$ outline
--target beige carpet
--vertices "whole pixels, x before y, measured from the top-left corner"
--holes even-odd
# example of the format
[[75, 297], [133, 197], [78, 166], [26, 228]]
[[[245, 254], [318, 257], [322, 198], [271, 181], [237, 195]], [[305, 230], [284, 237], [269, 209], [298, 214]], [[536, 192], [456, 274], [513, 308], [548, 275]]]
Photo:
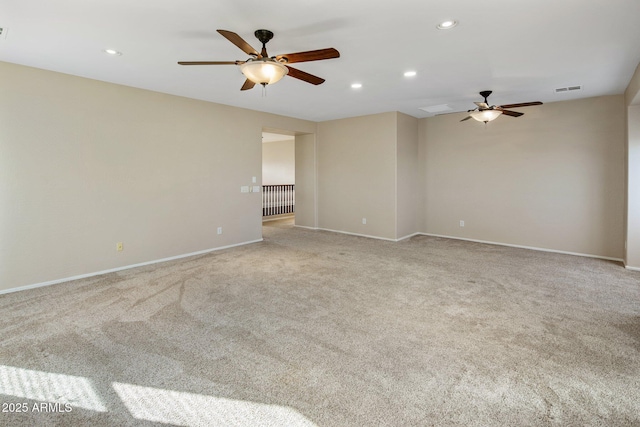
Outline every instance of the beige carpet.
[[640, 426], [640, 274], [607, 261], [422, 236], [396, 243], [291, 227], [286, 221], [265, 223], [265, 242], [74, 282], [0, 296], [0, 426], [70, 425], [338, 426]]

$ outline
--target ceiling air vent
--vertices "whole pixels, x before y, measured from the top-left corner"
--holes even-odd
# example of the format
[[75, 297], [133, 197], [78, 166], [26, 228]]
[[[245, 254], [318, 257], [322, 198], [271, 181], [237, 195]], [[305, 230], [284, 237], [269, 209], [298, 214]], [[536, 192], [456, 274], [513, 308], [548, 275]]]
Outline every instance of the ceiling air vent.
[[574, 86], [570, 86], [566, 87], [558, 88], [555, 89], [555, 93], [561, 93], [574, 91], [578, 91], [582, 90], [582, 86], [581, 85], [578, 85]]
[[419, 109], [425, 111], [429, 113], [441, 113], [451, 111], [453, 110], [449, 105], [445, 104], [440, 104], [442, 105], [438, 105], [423, 107], [419, 107]]

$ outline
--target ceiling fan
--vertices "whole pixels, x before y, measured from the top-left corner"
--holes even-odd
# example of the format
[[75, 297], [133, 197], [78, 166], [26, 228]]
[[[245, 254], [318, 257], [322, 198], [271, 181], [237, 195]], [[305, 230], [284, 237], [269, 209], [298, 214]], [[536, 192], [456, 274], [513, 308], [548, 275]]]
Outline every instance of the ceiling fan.
[[246, 60], [226, 61], [179, 61], [179, 65], [238, 65], [247, 79], [240, 90], [247, 90], [253, 88], [256, 84], [260, 84], [264, 87], [268, 84], [274, 84], [286, 75], [316, 85], [322, 84], [325, 80], [321, 78], [292, 67], [286, 64], [338, 58], [340, 54], [336, 49], [331, 48], [285, 54], [269, 57], [266, 48], [266, 43], [274, 37], [273, 32], [263, 29], [256, 30], [254, 34], [263, 45], [260, 54], [241, 37], [233, 32], [219, 29], [216, 31], [251, 57]]
[[472, 118], [478, 121], [486, 123], [495, 119], [502, 114], [513, 117], [521, 117], [524, 113], [508, 110], [508, 108], [515, 108], [538, 105], [542, 105], [542, 102], [538, 101], [514, 104], [509, 104], [498, 106], [494, 105], [490, 106], [487, 99], [492, 92], [493, 91], [481, 91], [480, 95], [484, 97], [484, 102], [474, 102], [478, 106], [472, 110], [467, 110], [471, 114], [460, 121], [464, 121]]

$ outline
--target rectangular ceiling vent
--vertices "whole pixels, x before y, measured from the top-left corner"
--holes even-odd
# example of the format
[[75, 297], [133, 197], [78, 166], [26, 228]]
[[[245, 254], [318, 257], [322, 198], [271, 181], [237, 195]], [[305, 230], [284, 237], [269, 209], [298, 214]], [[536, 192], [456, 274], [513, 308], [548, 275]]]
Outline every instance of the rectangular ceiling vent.
[[446, 104], [440, 104], [442, 105], [438, 105], [423, 107], [419, 107], [419, 109], [429, 113], [440, 113], [452, 111], [454, 110], [448, 105]]
[[555, 93], [561, 93], [574, 91], [578, 91], [582, 90], [582, 86], [581, 85], [578, 85], [574, 86], [570, 86], [566, 87], [558, 88], [555, 89]]

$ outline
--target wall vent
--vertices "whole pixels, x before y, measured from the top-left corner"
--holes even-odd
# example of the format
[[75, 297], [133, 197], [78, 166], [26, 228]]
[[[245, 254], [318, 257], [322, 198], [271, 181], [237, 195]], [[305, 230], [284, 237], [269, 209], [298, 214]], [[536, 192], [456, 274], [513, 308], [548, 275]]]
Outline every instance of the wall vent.
[[5, 39], [8, 31], [8, 28], [4, 27], [0, 27], [0, 39]]
[[561, 93], [573, 91], [578, 91], [582, 90], [582, 86], [581, 85], [578, 85], [574, 86], [570, 86], [566, 87], [558, 88], [555, 89], [555, 93]]

